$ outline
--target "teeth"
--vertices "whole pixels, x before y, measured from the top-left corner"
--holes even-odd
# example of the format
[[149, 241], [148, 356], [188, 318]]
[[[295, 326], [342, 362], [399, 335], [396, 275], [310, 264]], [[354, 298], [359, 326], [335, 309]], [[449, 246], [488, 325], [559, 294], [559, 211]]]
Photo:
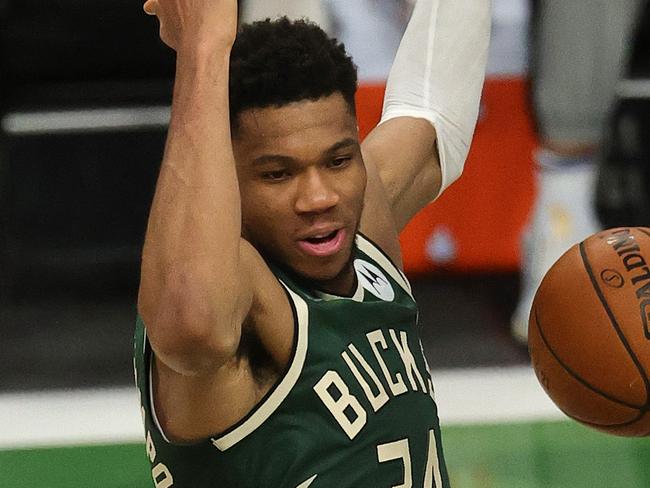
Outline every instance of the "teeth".
[[332, 231], [332, 232], [316, 235], [312, 236], [312, 238], [319, 239], [321, 239], [332, 235], [336, 231]]

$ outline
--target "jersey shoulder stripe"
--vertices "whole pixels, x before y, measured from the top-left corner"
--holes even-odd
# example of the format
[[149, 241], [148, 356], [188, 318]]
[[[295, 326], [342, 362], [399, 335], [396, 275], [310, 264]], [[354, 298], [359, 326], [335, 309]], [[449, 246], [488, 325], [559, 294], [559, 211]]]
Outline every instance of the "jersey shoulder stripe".
[[407, 293], [413, 298], [411, 286], [408, 280], [404, 274], [382, 250], [372, 241], [367, 237], [358, 232], [356, 242], [359, 250], [370, 257], [394, 279], [402, 288]]

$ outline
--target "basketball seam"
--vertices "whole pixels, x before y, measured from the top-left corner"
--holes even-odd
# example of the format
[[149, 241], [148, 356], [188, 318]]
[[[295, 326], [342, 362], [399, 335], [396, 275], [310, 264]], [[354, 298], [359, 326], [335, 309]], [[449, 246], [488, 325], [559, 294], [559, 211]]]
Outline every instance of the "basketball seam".
[[645, 228], [637, 228], [640, 232], [650, 237], [650, 231]]
[[[632, 404], [614, 397], [592, 385], [582, 378], [569, 367], [555, 352], [544, 335], [541, 324], [539, 320], [536, 307], [533, 310], [535, 318], [535, 324], [544, 343], [551, 354], [567, 373], [577, 381], [590, 390], [607, 399], [613, 402], [632, 409], [643, 411], [647, 410], [647, 405], [638, 405]], [[572, 416], [562, 410], [564, 413], [573, 418], [575, 417]]]
[[563, 413], [572, 419], [582, 423], [588, 426], [594, 427], [613, 428], [619, 428], [626, 427], [635, 423], [642, 419], [648, 412], [647, 410], [643, 409], [640, 410], [638, 415], [633, 419], [622, 423], [604, 424], [586, 421], [578, 418], [568, 413], [561, 409]]
[[643, 407], [647, 410], [650, 406], [650, 382], [643, 366], [638, 359], [622, 331], [601, 289], [598, 284], [586, 254], [584, 241], [579, 244], [581, 258], [588, 274], [593, 287], [602, 305], [606, 312], [608, 317], [620, 340], [627, 351], [641, 376], [646, 390], [646, 401]]

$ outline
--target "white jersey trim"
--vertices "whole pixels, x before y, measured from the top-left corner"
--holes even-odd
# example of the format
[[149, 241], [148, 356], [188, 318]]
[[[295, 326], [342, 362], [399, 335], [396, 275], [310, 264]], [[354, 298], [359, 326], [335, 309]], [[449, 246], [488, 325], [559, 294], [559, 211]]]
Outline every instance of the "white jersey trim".
[[310, 478], [306, 480], [302, 483], [295, 488], [306, 488], [310, 487], [317, 477], [318, 475], [317, 473]]
[[[149, 405], [151, 416], [155, 426], [163, 439], [166, 443], [171, 444], [171, 442], [166, 435], [158, 419], [155, 407], [153, 387], [153, 379], [152, 374], [154, 354], [152, 353], [150, 356], [148, 368], [148, 373]], [[146, 337], [146, 330], [145, 333], [145, 345], [147, 340]]]
[[[148, 365], [145, 365], [148, 371], [146, 373], [148, 377], [147, 383], [148, 393], [148, 402], [151, 415], [154, 424], [164, 441], [171, 444], [162, 427], [157, 416], [154, 399], [153, 384], [153, 377], [152, 375], [154, 354], [152, 349], [149, 358]], [[146, 350], [148, 342], [146, 326], [143, 331], [144, 336], [143, 343], [143, 358], [146, 358]]]
[[325, 301], [342, 300], [351, 300], [359, 303], [363, 302], [364, 296], [364, 290], [358, 277], [358, 273], [355, 268], [355, 273], [357, 273], [357, 287], [353, 296], [349, 297], [342, 296], [331, 294], [317, 290], [315, 292], [316, 296], [320, 299]]
[[413, 299], [413, 296], [410, 283], [406, 277], [379, 248], [361, 234], [357, 234], [356, 238], [356, 242], [359, 249], [370, 257], [399, 284], [402, 289]]
[[250, 416], [234, 429], [219, 437], [215, 437], [211, 439], [212, 444], [221, 451], [225, 451], [233, 446], [255, 431], [259, 427], [273, 414], [289, 394], [297, 382], [303, 368], [307, 352], [308, 340], [308, 307], [305, 301], [283, 282], [282, 284], [288, 292], [295, 308], [297, 324], [297, 337], [295, 354], [289, 369], [284, 377], [263, 403], [259, 404]]

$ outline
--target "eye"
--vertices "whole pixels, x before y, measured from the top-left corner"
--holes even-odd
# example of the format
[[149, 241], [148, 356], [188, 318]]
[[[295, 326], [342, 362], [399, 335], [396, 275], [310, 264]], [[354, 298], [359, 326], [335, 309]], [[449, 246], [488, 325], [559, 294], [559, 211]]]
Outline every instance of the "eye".
[[267, 181], [276, 182], [283, 181], [291, 176], [289, 172], [283, 169], [281, 170], [269, 171], [262, 173], [262, 178]]
[[340, 168], [345, 166], [350, 162], [352, 158], [348, 156], [344, 156], [346, 157], [338, 157], [334, 159], [329, 163], [329, 167], [334, 168]]

